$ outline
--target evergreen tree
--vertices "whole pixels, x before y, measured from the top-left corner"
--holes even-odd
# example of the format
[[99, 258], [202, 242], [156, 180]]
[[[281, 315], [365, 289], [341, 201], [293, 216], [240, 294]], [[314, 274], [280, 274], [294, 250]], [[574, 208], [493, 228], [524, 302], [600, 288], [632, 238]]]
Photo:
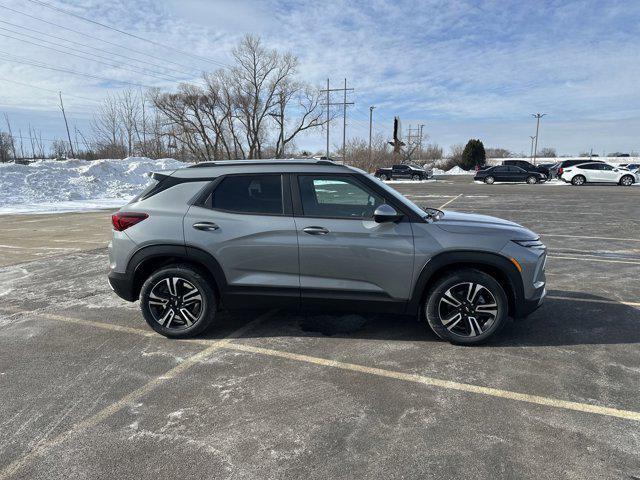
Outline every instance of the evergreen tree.
[[460, 167], [466, 170], [471, 170], [476, 168], [476, 166], [483, 167], [486, 163], [486, 152], [483, 143], [478, 139], [470, 139], [464, 149], [460, 163]]

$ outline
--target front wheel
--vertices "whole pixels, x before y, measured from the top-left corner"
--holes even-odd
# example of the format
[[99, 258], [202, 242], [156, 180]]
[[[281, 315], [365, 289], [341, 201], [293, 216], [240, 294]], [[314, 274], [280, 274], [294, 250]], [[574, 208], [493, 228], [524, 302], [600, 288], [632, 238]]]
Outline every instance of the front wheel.
[[576, 175], [576, 176], [572, 178], [571, 183], [575, 186], [580, 186], [585, 184], [586, 183], [586, 179], [584, 176], [580, 175]]
[[619, 184], [623, 186], [629, 186], [633, 185], [634, 181], [633, 177], [630, 175], [624, 175], [620, 180]]
[[526, 183], [529, 184], [534, 184], [538, 183], [538, 181], [537, 177], [533, 176], [529, 176], [526, 180]]
[[144, 282], [140, 294], [140, 306], [144, 317], [151, 328], [162, 335], [172, 338], [185, 338], [194, 336], [202, 332], [211, 325], [215, 318], [217, 307], [217, 300], [214, 290], [207, 280], [199, 271], [187, 266], [176, 265], [163, 268], [155, 272]]
[[508, 302], [506, 294], [501, 285], [491, 276], [481, 271], [473, 269], [460, 269], [442, 277], [432, 286], [426, 297], [424, 305], [424, 310], [427, 322], [437, 336], [454, 344], [470, 345], [483, 343], [502, 329], [507, 320], [508, 312]]
[[380, 176], [381, 180], [386, 181], [390, 180], [390, 177], [388, 175], [384, 174], [383, 174]]
[[490, 176], [486, 176], [488, 177], [485, 177], [484, 182], [487, 184], [493, 184], [495, 181], [494, 177]]
[[415, 174], [412, 176], [412, 180], [417, 181], [421, 180], [421, 176], [417, 174]]

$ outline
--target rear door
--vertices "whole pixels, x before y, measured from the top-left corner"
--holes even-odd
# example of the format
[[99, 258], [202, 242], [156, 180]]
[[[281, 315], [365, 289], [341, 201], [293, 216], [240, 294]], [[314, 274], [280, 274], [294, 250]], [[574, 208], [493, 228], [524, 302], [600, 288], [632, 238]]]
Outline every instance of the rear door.
[[406, 218], [394, 223], [376, 223], [373, 219], [373, 211], [387, 200], [353, 175], [347, 174], [300, 174], [292, 177], [295, 218], [300, 252], [300, 280], [303, 303], [308, 303], [314, 299], [361, 300], [404, 302], [409, 296], [413, 265], [414, 248], [411, 222]]
[[492, 169], [489, 175], [490, 175], [494, 177], [495, 181], [509, 181], [509, 176], [508, 172], [509, 166], [499, 166]]
[[278, 174], [250, 174], [230, 175], [218, 180], [214, 190], [202, 204], [190, 206], [183, 223], [186, 245], [204, 250], [212, 255], [222, 266], [229, 288], [246, 292], [267, 293], [299, 296], [299, 276], [297, 235], [293, 216], [287, 177]]

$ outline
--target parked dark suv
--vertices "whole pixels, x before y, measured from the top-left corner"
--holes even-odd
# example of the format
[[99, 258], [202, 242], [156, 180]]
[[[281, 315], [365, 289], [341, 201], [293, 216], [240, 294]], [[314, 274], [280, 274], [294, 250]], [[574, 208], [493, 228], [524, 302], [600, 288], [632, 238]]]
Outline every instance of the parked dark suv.
[[430, 178], [430, 174], [423, 168], [412, 165], [404, 164], [398, 164], [388, 168], [378, 168], [375, 172], [375, 176], [383, 180], [401, 179], [424, 180]]
[[541, 173], [548, 177], [549, 175], [549, 170], [546, 166], [540, 165], [535, 165], [527, 161], [522, 160], [518, 160], [512, 159], [514, 160], [504, 160], [502, 164], [507, 165], [519, 167], [523, 169], [528, 172], [536, 172]]
[[129, 301], [139, 300], [143, 315], [150, 327], [165, 336], [179, 338], [198, 334], [215, 322], [218, 308], [272, 307], [384, 312], [414, 315], [426, 322], [439, 337], [456, 343], [473, 344], [482, 342], [502, 329], [508, 317], [524, 317], [540, 305], [545, 295], [545, 272], [546, 249], [536, 234], [512, 222], [492, 217], [420, 208], [386, 184], [360, 170], [326, 161], [225, 161], [154, 174], [155, 183], [113, 216], [113, 239], [109, 247], [110, 271], [108, 279], [116, 294]]

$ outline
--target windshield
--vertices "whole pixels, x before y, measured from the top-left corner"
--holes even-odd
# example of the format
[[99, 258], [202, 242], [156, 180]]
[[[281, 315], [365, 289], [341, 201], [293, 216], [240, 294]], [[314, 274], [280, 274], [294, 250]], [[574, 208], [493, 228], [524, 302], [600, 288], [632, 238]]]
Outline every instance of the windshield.
[[371, 174], [366, 174], [372, 179], [394, 198], [399, 201], [411, 208], [418, 215], [423, 218], [430, 215], [420, 207], [407, 198], [401, 194], [399, 192]]

